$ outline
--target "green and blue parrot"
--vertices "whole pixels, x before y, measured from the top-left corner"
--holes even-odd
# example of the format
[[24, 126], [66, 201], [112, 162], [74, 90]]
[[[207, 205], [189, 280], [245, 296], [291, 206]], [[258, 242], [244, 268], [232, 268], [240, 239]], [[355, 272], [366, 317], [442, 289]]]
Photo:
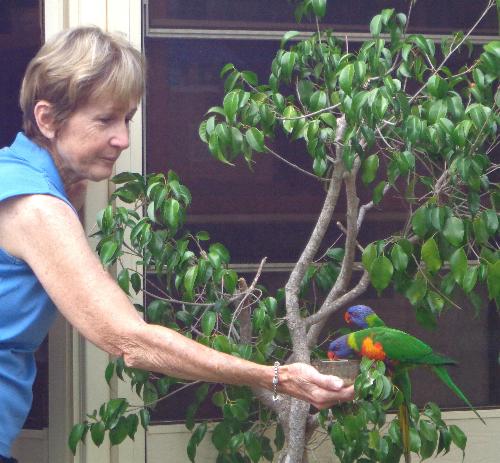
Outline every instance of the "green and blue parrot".
[[[398, 409], [398, 417], [401, 434], [403, 455], [406, 463], [411, 463], [410, 448], [410, 427], [411, 381], [407, 369], [391, 368], [391, 375], [393, 383], [403, 394], [403, 401]], [[374, 327], [386, 326], [383, 320], [368, 306], [359, 304], [349, 307], [344, 314], [344, 319], [348, 325], [354, 325], [360, 329], [364, 329]], [[343, 355], [351, 356], [354, 355], [354, 351], [350, 349], [344, 353], [338, 352], [335, 354], [333, 350], [328, 350], [328, 356], [333, 359], [336, 354], [338, 359]]]
[[374, 360], [384, 361], [395, 374], [399, 371], [407, 370], [420, 366], [424, 366], [430, 368], [446, 386], [450, 388], [459, 398], [465, 402], [484, 423], [484, 421], [464, 394], [453, 381], [445, 367], [449, 365], [457, 365], [456, 361], [450, 358], [434, 352], [429, 345], [405, 332], [395, 329], [381, 326], [359, 330], [343, 336], [329, 343], [328, 356], [332, 359], [352, 357], [354, 355], [362, 356]]
[[394, 385], [402, 392], [404, 400], [398, 411], [404, 457], [406, 463], [411, 462], [410, 451], [410, 427], [411, 381], [409, 375], [409, 370], [417, 366], [427, 366], [460, 398], [465, 402], [484, 423], [484, 421], [463, 393], [453, 381], [444, 366], [457, 364], [454, 360], [433, 352], [432, 348], [418, 339], [402, 331], [388, 328], [380, 317], [369, 307], [365, 305], [356, 305], [347, 309], [344, 318], [347, 323], [362, 329], [333, 341], [329, 346], [328, 355], [329, 359], [349, 358], [357, 355], [385, 362], [391, 374]]

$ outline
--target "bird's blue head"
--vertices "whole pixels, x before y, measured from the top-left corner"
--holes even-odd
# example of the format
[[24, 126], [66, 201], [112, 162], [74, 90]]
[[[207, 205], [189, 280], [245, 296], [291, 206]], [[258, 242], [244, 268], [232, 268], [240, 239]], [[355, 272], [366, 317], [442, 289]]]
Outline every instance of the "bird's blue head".
[[370, 327], [367, 321], [367, 317], [374, 314], [374, 312], [369, 306], [363, 305], [356, 305], [348, 308], [344, 315], [345, 322], [349, 324], [353, 324], [357, 327], [362, 329]]
[[351, 358], [355, 356], [355, 351], [349, 346], [347, 341], [348, 335], [344, 335], [332, 341], [329, 346], [328, 351], [328, 358], [331, 360], [347, 359]]

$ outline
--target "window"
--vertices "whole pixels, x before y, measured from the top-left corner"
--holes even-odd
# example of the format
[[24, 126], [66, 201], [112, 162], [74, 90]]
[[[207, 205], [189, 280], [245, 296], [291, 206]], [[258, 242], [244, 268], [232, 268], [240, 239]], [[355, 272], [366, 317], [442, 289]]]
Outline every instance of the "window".
[[[257, 155], [253, 174], [242, 160], [234, 167], [228, 167], [212, 159], [206, 146], [198, 137], [198, 127], [209, 107], [222, 103], [224, 81], [219, 78], [220, 69], [229, 61], [241, 70], [253, 70], [262, 82], [269, 78], [271, 62], [284, 31], [292, 29], [306, 31], [312, 28], [306, 23], [298, 25], [294, 22], [293, 9], [287, 0], [149, 0], [145, 21], [145, 49], [149, 68], [146, 103], [146, 172], [174, 170], [191, 190], [193, 198], [187, 227], [209, 231], [213, 239], [226, 244], [239, 271], [247, 273], [250, 281], [263, 255], [269, 258], [261, 280], [274, 289], [282, 286], [293, 263], [307, 240], [323, 197], [322, 186], [316, 181], [283, 164], [271, 155]], [[491, 308], [475, 318], [473, 309], [448, 312], [443, 318], [443, 329], [437, 334], [418, 329], [409, 303], [399, 296], [387, 294], [381, 300], [368, 291], [361, 302], [376, 306], [391, 324], [414, 333], [467, 366], [451, 374], [477, 406], [500, 405], [500, 379], [497, 366], [498, 347], [495, 343], [500, 329], [498, 314]], [[461, 0], [419, 0], [412, 13], [413, 30], [438, 36], [471, 25], [480, 12], [476, 2]], [[325, 21], [355, 44], [365, 37], [371, 17], [387, 6], [386, 0], [353, 0], [349, 2], [330, 0], [329, 15]], [[369, 242], [400, 229], [404, 210], [397, 201], [383, 211], [368, 216], [360, 241]], [[419, 371], [415, 390], [418, 403], [436, 399], [445, 407], [462, 407], [462, 403], [443, 389], [430, 390], [426, 387], [429, 377]], [[496, 15], [492, 12], [483, 19], [473, 41], [479, 45], [497, 33]], [[303, 156], [301, 144], [292, 149], [280, 139], [275, 141], [275, 150], [300, 166]], [[182, 419], [169, 410], [178, 409], [179, 399], [175, 398], [177, 406], [169, 407], [168, 400], [160, 406], [154, 417], [156, 421]], [[405, 12], [407, 1], [391, 2]], [[463, 335], [466, 331], [473, 342], [464, 346]], [[332, 320], [332, 328], [341, 324], [340, 315]], [[331, 243], [338, 237], [337, 230], [331, 229]]]

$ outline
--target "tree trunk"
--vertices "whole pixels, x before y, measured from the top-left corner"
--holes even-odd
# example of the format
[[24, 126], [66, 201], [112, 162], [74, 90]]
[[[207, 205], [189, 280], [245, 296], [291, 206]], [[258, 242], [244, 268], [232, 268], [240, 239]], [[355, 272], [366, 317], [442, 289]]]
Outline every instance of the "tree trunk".
[[281, 460], [282, 463], [304, 463], [304, 459], [306, 440], [306, 433], [307, 421], [309, 414], [310, 405], [305, 402], [294, 399], [292, 399], [289, 420], [289, 432], [287, 438], [287, 442], [286, 453]]

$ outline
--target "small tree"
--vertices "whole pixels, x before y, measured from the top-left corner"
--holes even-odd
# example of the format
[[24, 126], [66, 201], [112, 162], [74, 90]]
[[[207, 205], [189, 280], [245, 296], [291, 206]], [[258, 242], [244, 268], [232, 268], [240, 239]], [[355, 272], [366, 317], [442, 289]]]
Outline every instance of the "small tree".
[[[127, 294], [144, 290], [149, 304], [136, 306], [150, 323], [166, 325], [218, 350], [263, 363], [298, 361], [309, 363], [312, 356], [324, 356], [316, 347], [332, 314], [359, 298], [371, 284], [379, 294], [390, 286], [410, 300], [422, 324], [435, 324], [444, 308], [458, 306], [454, 299], [458, 289], [478, 308], [483, 305], [478, 288], [486, 287], [488, 299], [500, 306], [500, 265], [498, 243], [500, 189], [494, 177], [499, 167], [493, 156], [498, 145], [500, 41], [489, 42], [478, 57], [456, 70], [449, 67], [450, 56], [467, 49], [467, 39], [475, 26], [466, 34], [459, 33], [442, 42], [438, 51], [433, 41], [419, 34], [406, 33], [413, 0], [406, 15], [388, 7], [370, 21], [370, 38], [356, 51], [347, 52], [347, 44], [319, 26], [326, 9], [326, 0], [295, 0], [297, 19], [314, 18], [319, 30], [304, 41], [292, 42], [298, 32], [286, 32], [272, 64], [269, 80], [260, 83], [255, 73], [226, 65], [221, 72], [225, 79], [223, 105], [210, 109], [198, 132], [214, 157], [230, 165], [241, 155], [251, 165], [259, 152], [287, 159], [269, 144], [280, 131], [293, 143], [301, 144], [311, 163], [311, 172], [325, 187], [324, 202], [309, 239], [282, 290], [271, 296], [258, 284], [260, 268], [253, 282], [243, 281], [230, 267], [229, 251], [219, 242], [205, 246], [209, 239], [207, 232], [188, 233], [183, 226], [191, 194], [174, 173], [147, 175], [123, 173], [113, 179], [120, 186], [112, 196], [132, 205], [128, 208], [108, 206], [99, 218], [99, 253], [104, 265], [112, 265], [126, 253], [137, 257], [137, 268], [122, 267], [117, 281]], [[187, 451], [192, 462], [207, 429], [206, 423], [195, 424], [194, 417], [199, 404], [211, 393], [212, 402], [222, 410], [223, 420], [215, 426], [212, 441], [219, 452], [218, 462], [242, 462], [273, 458], [274, 450], [266, 430], [275, 429], [274, 449], [282, 450], [281, 462], [303, 462], [305, 445], [317, 429], [327, 429], [341, 462], [398, 462], [402, 454], [400, 432], [395, 421], [383, 432], [387, 410], [396, 407], [402, 396], [385, 375], [385, 365], [364, 362], [356, 384], [357, 402], [314, 414], [308, 404], [284, 396], [274, 402], [269, 391], [227, 386], [213, 393], [208, 384], [197, 385], [196, 399], [187, 412], [187, 427], [194, 430]], [[147, 428], [150, 417], [146, 406], [135, 413], [125, 399], [114, 399], [74, 428], [69, 440], [73, 450], [89, 429], [94, 443], [100, 445], [107, 430], [113, 445], [135, 434], [139, 421]], [[411, 449], [423, 459], [449, 449], [452, 442], [464, 450], [466, 438], [458, 427], [444, 424], [438, 405], [429, 403], [422, 411], [412, 405]], [[408, 213], [405, 225], [397, 233], [372, 243], [357, 243], [367, 212], [375, 206], [382, 208], [390, 195], [405, 199]], [[126, 373], [147, 407], [166, 394], [178, 380], [128, 368], [118, 359], [106, 369], [106, 379]], [[342, 247], [330, 247], [322, 257], [317, 257], [342, 192], [346, 199], [345, 218], [337, 224], [345, 235]], [[370, 192], [371, 201], [360, 205], [358, 188]], [[144, 282], [140, 267], [152, 269], [157, 276]], [[307, 293], [313, 285], [322, 295], [312, 304]], [[489, 0], [478, 21], [500, 1]], [[356, 260], [362, 259], [360, 276], [352, 276]]]

